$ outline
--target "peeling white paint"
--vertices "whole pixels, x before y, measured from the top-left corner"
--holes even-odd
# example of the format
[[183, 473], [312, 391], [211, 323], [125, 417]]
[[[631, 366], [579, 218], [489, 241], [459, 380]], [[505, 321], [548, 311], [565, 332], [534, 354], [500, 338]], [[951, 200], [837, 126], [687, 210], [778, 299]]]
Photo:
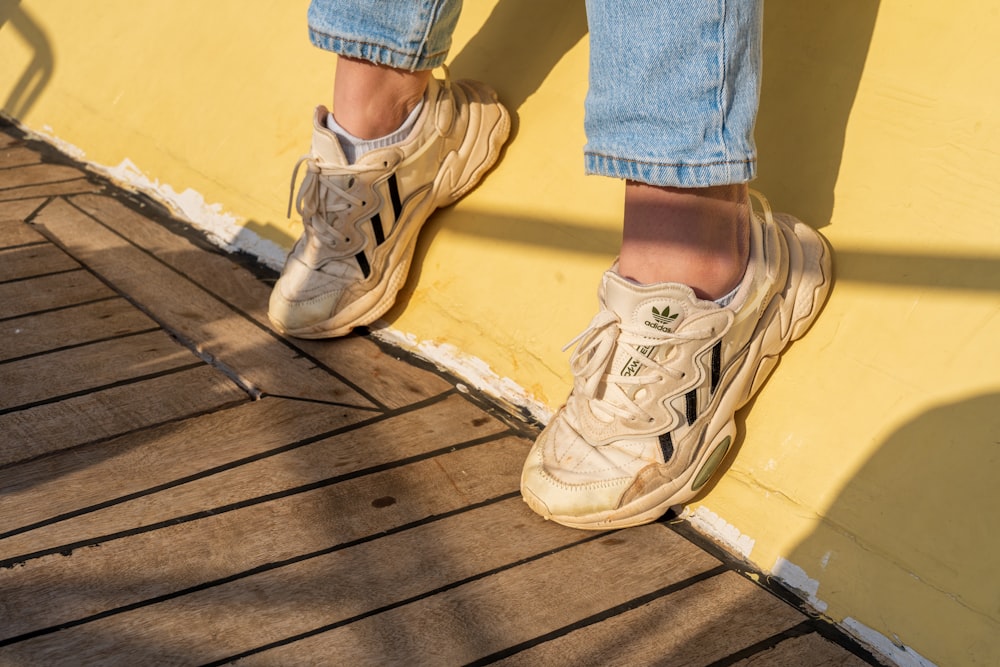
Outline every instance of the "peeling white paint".
[[853, 618], [848, 617], [840, 624], [844, 630], [869, 647], [876, 653], [887, 658], [900, 667], [936, 667], [935, 663], [931, 662], [909, 647], [904, 645], [900, 642], [895, 642]]
[[115, 167], [91, 165], [98, 171], [103, 173], [117, 183], [147, 193], [164, 202], [180, 217], [206, 233], [212, 242], [228, 251], [241, 251], [253, 255], [262, 263], [274, 269], [281, 269], [287, 251], [274, 243], [263, 239], [245, 227], [242, 219], [224, 210], [221, 204], [209, 204], [200, 193], [190, 188], [178, 193], [168, 184], [149, 179], [132, 161], [127, 158]]
[[536, 399], [510, 378], [502, 377], [492, 370], [486, 362], [476, 357], [466, 354], [451, 344], [417, 340], [415, 335], [399, 331], [388, 326], [380, 322], [378, 328], [372, 328], [372, 335], [386, 342], [411, 352], [460, 378], [476, 389], [503, 403], [513, 407], [517, 411], [525, 411], [534, 419], [545, 425], [551, 419], [552, 413], [547, 406]]
[[755, 539], [741, 533], [736, 527], [728, 523], [705, 506], [700, 506], [692, 513], [689, 507], [685, 509], [681, 517], [689, 522], [695, 529], [725, 546], [748, 561], [755, 544]]
[[179, 217], [207, 235], [210, 241], [229, 252], [244, 252], [254, 256], [263, 264], [274, 269], [281, 269], [287, 250], [271, 241], [264, 240], [244, 226], [245, 220], [224, 210], [221, 204], [209, 204], [201, 194], [190, 188], [178, 193], [170, 185], [148, 177], [127, 157], [118, 166], [109, 166], [86, 161], [84, 150], [57, 137], [50, 126], [46, 125], [39, 132], [22, 127], [29, 137], [46, 141], [74, 159], [87, 163], [88, 167], [127, 189], [144, 193], [163, 203]]
[[822, 569], [825, 570], [830, 562], [833, 552], [828, 550], [821, 559], [820, 564]]
[[809, 577], [805, 570], [782, 557], [778, 557], [772, 569], [772, 575], [784, 584], [798, 593], [815, 609], [820, 612], [826, 612], [828, 604], [817, 598], [820, 582]]

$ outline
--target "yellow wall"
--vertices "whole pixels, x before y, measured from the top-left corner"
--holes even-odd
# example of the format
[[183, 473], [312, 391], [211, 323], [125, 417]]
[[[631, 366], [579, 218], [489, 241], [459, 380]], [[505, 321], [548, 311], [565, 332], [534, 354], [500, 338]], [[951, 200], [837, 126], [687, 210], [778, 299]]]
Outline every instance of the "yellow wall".
[[[805, 3], [774, 0], [766, 8], [765, 79], [758, 133], [761, 188], [776, 206], [819, 226], [833, 244], [838, 277], [830, 302], [811, 333], [792, 348], [745, 418], [745, 436], [726, 476], [693, 509], [693, 521], [724, 538], [757, 565], [799, 587], [832, 618], [877, 641], [900, 662], [923, 658], [940, 665], [1000, 665], [1000, 577], [996, 572], [1000, 502], [1000, 215], [1000, 86], [995, 85], [1000, 23], [995, 2], [825, 0]], [[7, 0], [0, 2], [0, 101], [27, 126], [81, 149], [86, 160], [112, 168], [127, 159], [164, 193], [189, 204], [185, 213], [233, 243], [267, 252], [267, 241], [287, 249], [298, 231], [284, 216], [291, 165], [308, 148], [310, 108], [329, 99], [333, 58], [306, 43], [304, 0], [130, 2], [125, 0]], [[453, 48], [452, 73], [491, 81], [518, 116], [516, 136], [500, 165], [471, 196], [435, 217], [423, 234], [411, 280], [388, 321], [414, 341], [454, 346], [454, 363], [480, 361], [551, 408], [562, 400], [571, 380], [560, 347], [586, 325], [594, 311], [597, 279], [617, 251], [621, 183], [582, 176], [582, 103], [586, 88], [586, 23], [579, 0], [469, 2]]]

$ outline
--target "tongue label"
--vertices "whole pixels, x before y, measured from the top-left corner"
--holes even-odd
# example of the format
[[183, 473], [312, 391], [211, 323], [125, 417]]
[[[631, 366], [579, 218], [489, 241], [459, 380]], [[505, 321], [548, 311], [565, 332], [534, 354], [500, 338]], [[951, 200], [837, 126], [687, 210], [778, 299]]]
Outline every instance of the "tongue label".
[[658, 310], [655, 306], [651, 306], [652, 316], [644, 322], [645, 325], [657, 330], [668, 333], [672, 331], [672, 326], [678, 317], [679, 313], [671, 313], [669, 305], [662, 307], [662, 310]]

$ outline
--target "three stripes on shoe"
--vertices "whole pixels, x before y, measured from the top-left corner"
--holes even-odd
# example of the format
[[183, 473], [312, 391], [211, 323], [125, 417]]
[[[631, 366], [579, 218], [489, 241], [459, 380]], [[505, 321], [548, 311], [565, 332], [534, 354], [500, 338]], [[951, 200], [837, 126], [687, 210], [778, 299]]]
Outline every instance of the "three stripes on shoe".
[[[397, 179], [395, 173], [392, 173], [387, 181], [391, 203], [393, 211], [393, 226], [399, 218], [402, 208]], [[372, 227], [375, 243], [378, 246], [385, 242], [386, 236], [381, 218], [381, 214], [377, 212], [369, 221]], [[363, 250], [355, 256], [364, 277], [368, 278], [371, 272], [371, 267], [368, 259]]]

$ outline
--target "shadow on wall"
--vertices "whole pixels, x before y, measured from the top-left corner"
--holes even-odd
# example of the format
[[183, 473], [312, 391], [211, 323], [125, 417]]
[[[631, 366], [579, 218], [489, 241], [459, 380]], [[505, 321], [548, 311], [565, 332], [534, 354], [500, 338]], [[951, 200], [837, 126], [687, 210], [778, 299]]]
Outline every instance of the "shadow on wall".
[[[757, 119], [756, 138], [760, 159], [759, 177], [753, 186], [767, 194], [778, 210], [790, 212], [816, 228], [830, 224], [834, 202], [834, 191], [841, 165], [846, 129], [864, 66], [879, 7], [879, 0], [864, 0], [846, 3], [824, 0], [809, 3], [765, 2], [764, 25], [764, 68], [760, 110]], [[500, 0], [482, 28], [452, 60], [451, 68], [455, 76], [485, 80], [497, 89], [501, 99], [515, 112], [529, 96], [537, 90], [565, 53], [587, 35], [585, 4], [577, 0], [561, 0], [542, 6], [529, 0]], [[583, 229], [585, 251], [599, 245], [613, 254], [619, 241], [618, 234], [602, 234], [595, 244], [594, 232]], [[544, 227], [531, 236], [562, 239], [568, 249], [574, 249], [574, 234], [546, 234]], [[523, 49], [525, 43], [540, 45], [537, 49]], [[568, 220], [560, 226], [576, 226]], [[448, 219], [447, 211], [437, 217]], [[567, 98], [567, 104], [579, 102]]]
[[512, 112], [516, 112], [527, 98], [536, 91], [561, 58], [588, 34], [585, 4], [580, 0], [552, 0], [542, 3], [532, 0], [499, 0], [481, 29], [453, 59], [450, 68], [458, 78], [473, 78], [488, 82], [496, 89], [501, 100]]
[[823, 0], [814, 2], [765, 2], [761, 104], [757, 120], [756, 138], [759, 154], [759, 177], [754, 186], [767, 194], [779, 209], [794, 214], [816, 228], [829, 224], [834, 206], [834, 190], [840, 170], [847, 124], [867, 56], [879, 6], [878, 0]]
[[921, 643], [950, 653], [946, 656], [924, 655], [937, 664], [1000, 665], [1000, 582], [996, 574], [996, 555], [1000, 542], [996, 523], [1000, 512], [1000, 494], [995, 483], [1000, 476], [1000, 393], [993, 392], [931, 407], [892, 433], [850, 480], [827, 511], [822, 525], [793, 550], [788, 559], [821, 581], [818, 597], [834, 605], [841, 594], [867, 616], [860, 620], [887, 637], [899, 636], [907, 645]]
[[20, 0], [0, 0], [0, 35], [5, 28], [8, 34], [13, 30], [27, 43], [33, 52], [30, 62], [7, 95], [2, 108], [4, 113], [14, 118], [23, 118], [30, 110], [50, 80], [54, 70], [54, 56], [48, 36], [35, 20], [20, 5]]

